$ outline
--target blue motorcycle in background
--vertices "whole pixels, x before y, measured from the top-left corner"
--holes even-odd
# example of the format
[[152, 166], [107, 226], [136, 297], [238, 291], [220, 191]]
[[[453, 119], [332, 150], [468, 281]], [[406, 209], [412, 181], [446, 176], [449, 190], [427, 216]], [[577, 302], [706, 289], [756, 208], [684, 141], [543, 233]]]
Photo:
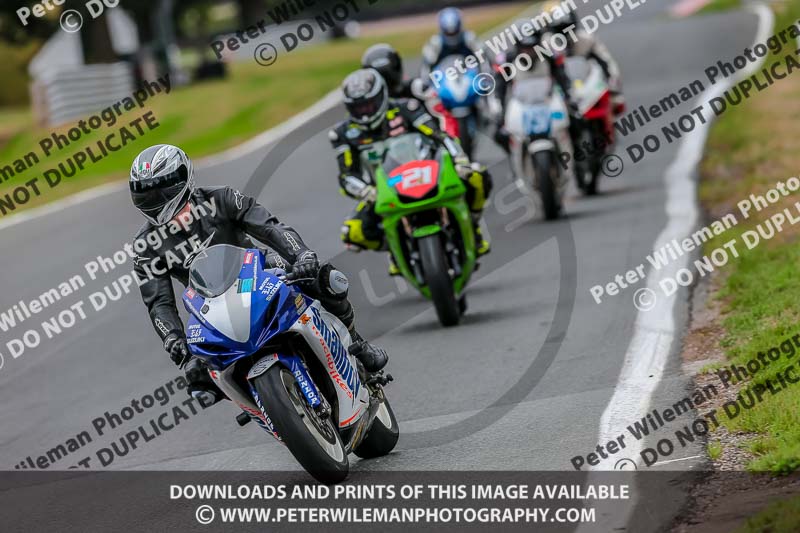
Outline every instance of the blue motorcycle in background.
[[[446, 57], [434, 67], [433, 72], [438, 71], [442, 74], [436, 78], [442, 79], [437, 90], [439, 103], [433, 106], [433, 112], [443, 115], [443, 130], [452, 137], [459, 139], [461, 146], [468, 156], [472, 159], [480, 116], [479, 107], [481, 96], [476, 90], [475, 81], [480, 73], [479, 68], [465, 68], [463, 56], [453, 55]], [[446, 75], [448, 69], [458, 74], [453, 80]], [[461, 68], [455, 66], [460, 62]]]
[[228, 245], [216, 245], [198, 253], [191, 263], [188, 288], [183, 292], [183, 302], [191, 316], [187, 324], [187, 338], [191, 353], [207, 362], [211, 378], [226, 395], [244, 411], [237, 419], [241, 425], [253, 420], [268, 433], [284, 444], [304, 468], [320, 482], [335, 483], [346, 479], [349, 469], [348, 453], [364, 458], [386, 455], [394, 448], [399, 436], [398, 424], [382, 388], [386, 378], [368, 380], [360, 364], [348, 351], [351, 341], [349, 332], [342, 322], [322, 308], [320, 302], [305, 295], [300, 289], [284, 280], [284, 270], [267, 268], [265, 254], [257, 249], [244, 249]]

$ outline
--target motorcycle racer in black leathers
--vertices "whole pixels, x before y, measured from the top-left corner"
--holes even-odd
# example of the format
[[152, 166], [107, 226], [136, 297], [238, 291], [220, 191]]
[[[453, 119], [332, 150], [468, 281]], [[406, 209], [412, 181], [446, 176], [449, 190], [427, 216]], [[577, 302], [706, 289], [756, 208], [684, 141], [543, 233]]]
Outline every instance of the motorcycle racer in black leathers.
[[361, 60], [361, 66], [365, 69], [371, 68], [379, 72], [386, 83], [389, 97], [393, 99], [416, 99], [425, 104], [422, 93], [423, 83], [419, 78], [405, 79], [404, 75], [402, 59], [397, 50], [389, 44], [379, 43], [368, 48], [364, 53]]
[[[274, 250], [267, 255], [272, 266], [287, 270], [286, 280], [301, 280], [303, 290], [341, 320], [350, 330], [354, 342], [349, 351], [360, 360], [368, 372], [377, 372], [387, 363], [386, 351], [363, 340], [354, 329], [354, 311], [347, 297], [346, 278], [329, 264], [320, 265], [315, 252], [309, 249], [294, 229], [280, 222], [253, 198], [229, 187], [195, 187], [192, 163], [183, 151], [171, 145], [155, 145], [141, 152], [134, 161], [130, 175], [130, 188], [133, 202], [147, 221], [138, 233], [134, 242], [151, 242], [147, 236], [158, 231], [163, 238], [157, 247], [151, 244], [134, 258], [134, 270], [139, 282], [142, 297], [154, 327], [174, 363], [186, 369], [189, 393], [207, 403], [221, 400], [221, 393], [209, 378], [204, 364], [190, 355], [182, 321], [179, 316], [172, 284], [173, 278], [185, 286], [188, 282], [189, 267], [195, 253], [215, 244], [225, 244], [246, 248], [254, 248], [253, 238]], [[186, 216], [197, 211], [203, 216], [192, 217], [188, 224]]]
[[566, 52], [567, 56], [576, 56], [595, 61], [602, 69], [612, 95], [613, 112], [616, 117], [625, 111], [625, 99], [622, 87], [622, 78], [619, 66], [605, 45], [597, 38], [596, 34], [590, 34], [581, 27], [575, 10], [565, 10], [562, 3], [552, 0], [543, 6], [542, 13], [544, 20], [550, 20], [547, 26], [547, 30], [552, 33], [559, 33], [568, 38]]
[[432, 36], [423, 48], [422, 53], [421, 77], [426, 80], [435, 66], [446, 57], [451, 55], [470, 56], [476, 55], [480, 47], [480, 43], [473, 32], [464, 30], [461, 11], [457, 8], [449, 7], [439, 12], [437, 17], [439, 29], [439, 33]]
[[[341, 122], [328, 134], [336, 154], [339, 171], [338, 179], [342, 193], [359, 201], [353, 213], [344, 223], [342, 230], [342, 241], [358, 249], [387, 250], [379, 216], [374, 212], [376, 189], [361, 163], [361, 152], [368, 150], [377, 142], [390, 137], [416, 131], [430, 138], [448, 150], [467, 189], [467, 202], [472, 213], [479, 255], [488, 253], [490, 244], [482, 235], [479, 223], [483, 208], [493, 185], [487, 169], [481, 165], [472, 163], [456, 141], [441, 131], [437, 122], [416, 99], [389, 99], [386, 83], [377, 71], [370, 69], [362, 69], [351, 74], [343, 83], [345, 105], [350, 115], [348, 119]], [[390, 256], [390, 274], [400, 274]]]

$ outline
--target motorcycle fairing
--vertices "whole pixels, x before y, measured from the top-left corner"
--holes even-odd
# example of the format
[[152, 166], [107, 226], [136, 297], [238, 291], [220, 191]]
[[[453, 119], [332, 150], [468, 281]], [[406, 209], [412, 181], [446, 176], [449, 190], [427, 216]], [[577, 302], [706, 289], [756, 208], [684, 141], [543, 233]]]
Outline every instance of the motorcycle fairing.
[[411, 161], [392, 170], [389, 174], [388, 184], [396, 189], [399, 196], [406, 197], [416, 200], [420, 200], [437, 188], [439, 179], [439, 163], [435, 160], [425, 160], [421, 161]]
[[[348, 427], [360, 421], [369, 403], [369, 393], [360, 381], [354, 356], [349, 355], [350, 335], [343, 323], [322, 308], [320, 303], [307, 297], [292, 286], [286, 285], [278, 276], [282, 271], [275, 269], [264, 269], [264, 255], [257, 249], [247, 250], [238, 279], [225, 293], [216, 298], [204, 298], [191, 288], [184, 290], [183, 301], [191, 316], [187, 324], [188, 337], [192, 339], [190, 351], [207, 362], [212, 371], [212, 377], [222, 390], [266, 430], [277, 437], [263, 407], [269, 399], [260, 398], [251, 384], [249, 393], [258, 405], [242, 393], [230, 375], [236, 361], [256, 353], [277, 335], [291, 331], [301, 334], [326, 369], [337, 393], [340, 428]], [[245, 302], [249, 303], [249, 336], [244, 341], [232, 338], [218, 329], [217, 312], [212, 319], [210, 312], [214, 306], [245, 306]], [[321, 404], [320, 392], [313, 383], [301, 359], [295, 355], [272, 354], [259, 360], [255, 365], [268, 363], [267, 357], [271, 357], [291, 371], [306, 399], [312, 407]]]
[[348, 427], [360, 421], [362, 415], [366, 414], [369, 403], [369, 394], [366, 387], [362, 385], [358, 372], [355, 357], [349, 353], [348, 348], [351, 343], [350, 335], [343, 323], [334, 316], [323, 309], [318, 301], [314, 300], [290, 329], [303, 336], [327, 371], [336, 392], [338, 401], [338, 423], [340, 428]]
[[283, 271], [272, 269], [264, 269], [264, 256], [258, 249], [247, 251], [237, 280], [222, 294], [215, 298], [205, 298], [191, 288], [185, 290], [183, 296], [184, 305], [191, 315], [187, 325], [187, 338], [192, 354], [204, 359], [212, 369], [221, 370], [242, 358], [254, 354], [273, 337], [289, 329], [300, 316], [300, 311], [307, 306], [307, 298], [299, 292], [283, 283], [277, 275]]
[[462, 56], [448, 56], [441, 61], [434, 69], [434, 71], [440, 71], [442, 76], [440, 84], [437, 90], [440, 99], [445, 108], [450, 111], [464, 108], [468, 109], [475, 105], [480, 98], [480, 94], [475, 89], [475, 81], [480, 71], [476, 68], [464, 68], [460, 69], [453, 67], [457, 72], [457, 76], [453, 79], [447, 76], [447, 72], [448, 68], [455, 64], [458, 59], [463, 60]]

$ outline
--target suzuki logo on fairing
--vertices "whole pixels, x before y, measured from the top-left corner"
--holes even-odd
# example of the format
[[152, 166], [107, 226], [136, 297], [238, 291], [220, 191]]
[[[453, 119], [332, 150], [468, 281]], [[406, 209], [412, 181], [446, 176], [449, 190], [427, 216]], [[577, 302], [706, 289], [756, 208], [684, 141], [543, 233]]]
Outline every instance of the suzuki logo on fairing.
[[345, 347], [341, 343], [341, 341], [337, 333], [329, 329], [326, 322], [321, 317], [317, 308], [311, 307], [313, 325], [314, 325], [328, 346], [330, 350], [335, 368], [355, 396], [357, 395], [360, 388], [360, 382], [354, 368], [350, 363], [348, 359], [348, 353]]

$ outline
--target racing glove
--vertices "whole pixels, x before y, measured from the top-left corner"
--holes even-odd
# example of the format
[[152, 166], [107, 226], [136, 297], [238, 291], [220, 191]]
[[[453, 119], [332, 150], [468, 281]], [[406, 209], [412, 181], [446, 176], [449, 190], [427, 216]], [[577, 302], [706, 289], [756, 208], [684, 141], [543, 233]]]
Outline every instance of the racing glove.
[[181, 369], [188, 363], [191, 358], [187, 342], [184, 336], [173, 332], [168, 335], [164, 340], [164, 348], [170, 355], [171, 360]]
[[457, 156], [454, 160], [455, 168], [459, 176], [464, 180], [468, 180], [472, 175], [475, 170], [474, 166], [466, 156]]
[[366, 202], [373, 203], [376, 201], [377, 193], [376, 188], [371, 185], [367, 185], [362, 191], [360, 195], [360, 200]]
[[320, 265], [316, 253], [312, 251], [308, 250], [300, 255], [295, 263], [291, 266], [291, 270], [287, 273], [286, 278], [287, 281], [294, 281], [307, 278], [316, 279], [320, 269]]

